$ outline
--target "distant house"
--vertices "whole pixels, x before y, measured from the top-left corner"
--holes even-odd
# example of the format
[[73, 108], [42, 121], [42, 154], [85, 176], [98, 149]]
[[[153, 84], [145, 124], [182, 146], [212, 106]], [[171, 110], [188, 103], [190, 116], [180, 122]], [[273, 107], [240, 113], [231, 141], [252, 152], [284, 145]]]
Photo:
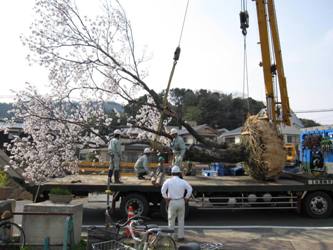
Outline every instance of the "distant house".
[[[291, 126], [286, 126], [284, 125], [280, 126], [280, 131], [283, 136], [284, 142], [285, 143], [292, 143], [296, 145], [300, 144], [299, 143], [300, 129], [304, 127], [300, 119], [293, 113], [292, 112], [291, 119]], [[241, 133], [242, 127], [241, 127], [222, 133], [218, 138], [218, 142], [221, 142], [239, 144], [241, 141]]]
[[233, 130], [227, 131], [221, 134], [218, 138], [218, 142], [221, 143], [235, 144], [239, 144], [241, 141], [241, 133], [242, 127], [240, 127]]
[[218, 136], [222, 135], [224, 133], [229, 132], [229, 130], [225, 128], [220, 128], [222, 129], [217, 129], [218, 133]]
[[305, 127], [304, 126], [300, 119], [293, 113], [291, 113], [291, 126], [281, 126], [280, 129], [282, 135], [283, 135], [285, 144], [286, 143], [291, 143], [297, 145], [299, 145], [300, 139], [300, 130]]
[[[218, 132], [217, 130], [213, 128], [206, 124], [201, 124], [203, 125], [194, 126], [193, 129], [201, 136], [207, 139], [209, 139], [215, 141], [217, 140]], [[193, 144], [197, 144], [197, 140], [193, 137], [193, 135], [189, 133], [189, 132], [186, 128], [182, 128], [184, 129], [179, 130], [178, 134], [184, 139], [185, 143], [185, 144], [189, 145]]]
[[7, 133], [12, 136], [15, 135], [20, 135], [23, 131], [24, 125], [25, 124], [16, 122], [12, 123], [11, 121], [11, 123], [3, 121], [0, 121], [0, 131], [3, 131], [7, 130]]

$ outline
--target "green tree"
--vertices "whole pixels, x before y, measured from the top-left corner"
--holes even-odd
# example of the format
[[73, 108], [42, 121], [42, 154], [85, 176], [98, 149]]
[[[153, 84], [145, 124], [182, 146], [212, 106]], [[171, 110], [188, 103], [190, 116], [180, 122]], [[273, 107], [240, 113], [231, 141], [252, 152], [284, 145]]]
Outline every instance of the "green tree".
[[300, 119], [306, 129], [308, 127], [320, 126], [322, 124], [320, 124], [313, 120], [309, 119], [300, 118]]

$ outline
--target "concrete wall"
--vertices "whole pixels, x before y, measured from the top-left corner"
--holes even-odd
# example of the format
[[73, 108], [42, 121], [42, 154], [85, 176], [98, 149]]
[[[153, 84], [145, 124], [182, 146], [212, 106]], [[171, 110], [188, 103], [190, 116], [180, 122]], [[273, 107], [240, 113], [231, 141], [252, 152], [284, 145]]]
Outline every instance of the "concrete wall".
[[[44, 240], [47, 235], [50, 239], [50, 244], [62, 244], [63, 242], [65, 230], [65, 224], [66, 216], [60, 215], [23, 215], [22, 224], [24, 230], [26, 235], [26, 240], [27, 244], [42, 244]], [[44, 201], [46, 202], [28, 204], [24, 205], [24, 212], [31, 212], [54, 213], [73, 213], [74, 234], [74, 238], [75, 244], [79, 243], [81, 234], [81, 230], [83, 209], [83, 205], [74, 202], [67, 204], [55, 204], [49, 201]]]

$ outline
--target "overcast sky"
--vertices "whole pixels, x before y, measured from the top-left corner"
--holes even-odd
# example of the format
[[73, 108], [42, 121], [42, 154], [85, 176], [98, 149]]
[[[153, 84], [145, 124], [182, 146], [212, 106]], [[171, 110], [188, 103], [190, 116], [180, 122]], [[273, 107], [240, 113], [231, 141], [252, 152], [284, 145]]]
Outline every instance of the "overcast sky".
[[[288, 0], [275, 0], [283, 57], [291, 108], [295, 111], [321, 109], [333, 109], [333, 78], [331, 74], [333, 70], [333, 0]], [[240, 0], [190, 0], [190, 4], [181, 45], [182, 51], [171, 87], [188, 88], [195, 90], [202, 88], [219, 91], [226, 93], [241, 93], [243, 88], [242, 76], [243, 48], [243, 39], [239, 26]], [[149, 75], [146, 80], [157, 92], [165, 89], [172, 64], [173, 52], [177, 45], [184, 12], [187, 0], [121, 0], [134, 29], [134, 34], [138, 47], [146, 47], [150, 59], [147, 65]], [[0, 46], [0, 66], [1, 72], [0, 101], [9, 101], [12, 95], [11, 90], [19, 90], [24, 88], [24, 82], [30, 82], [45, 90], [47, 82], [47, 74], [44, 69], [37, 66], [29, 67], [25, 59], [27, 51], [21, 44], [19, 35], [27, 32], [33, 17], [32, 8], [35, 0], [11, 0], [1, 2], [0, 19], [0, 29], [1, 33]], [[250, 95], [253, 99], [265, 100], [265, 94], [262, 70], [258, 65], [261, 60], [260, 49], [258, 42], [257, 22], [254, 2], [249, 0], [248, 9], [250, 16], [250, 26], [247, 39]], [[313, 119], [324, 124], [333, 124], [333, 112], [321, 113], [302, 114], [298, 116]], [[98, 1], [77, 0], [79, 6], [83, 3], [82, 10], [88, 10], [92, 12], [99, 7]]]

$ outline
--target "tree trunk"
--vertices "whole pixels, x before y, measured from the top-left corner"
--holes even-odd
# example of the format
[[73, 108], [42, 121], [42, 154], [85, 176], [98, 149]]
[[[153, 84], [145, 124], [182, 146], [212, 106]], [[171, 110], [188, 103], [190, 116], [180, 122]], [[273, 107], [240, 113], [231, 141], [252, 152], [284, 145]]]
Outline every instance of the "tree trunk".
[[204, 146], [198, 145], [191, 145], [187, 151], [185, 156], [185, 160], [195, 161], [200, 162], [208, 162], [206, 163], [215, 162], [222, 162], [233, 163], [242, 162], [246, 160], [247, 158], [247, 154], [244, 146], [240, 145], [232, 145], [229, 147], [223, 149], [217, 148], [209, 148]]

